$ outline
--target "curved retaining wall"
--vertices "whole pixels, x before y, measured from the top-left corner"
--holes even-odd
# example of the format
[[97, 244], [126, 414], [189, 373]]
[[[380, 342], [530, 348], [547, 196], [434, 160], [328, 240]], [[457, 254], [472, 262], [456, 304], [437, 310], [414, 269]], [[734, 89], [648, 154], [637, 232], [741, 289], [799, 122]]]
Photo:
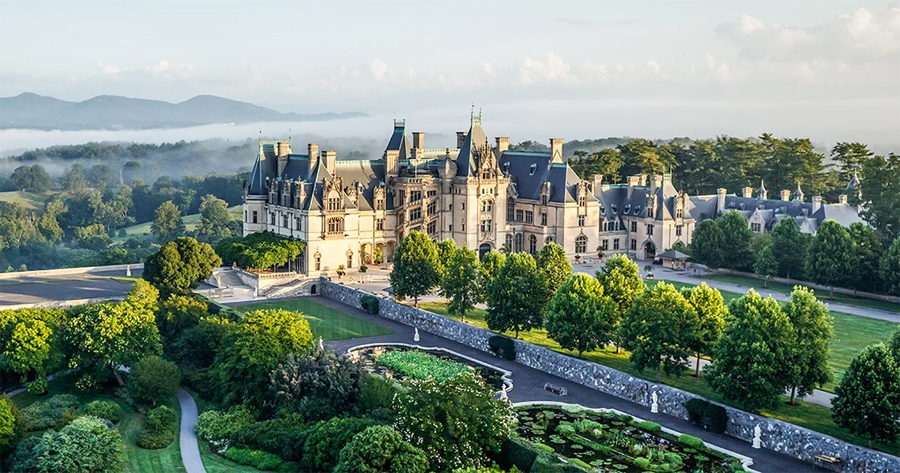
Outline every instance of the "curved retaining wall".
[[[900, 458], [856, 445], [788, 423], [743, 411], [725, 405], [729, 420], [726, 433], [752, 443], [754, 426], [759, 425], [762, 430], [761, 438], [763, 447], [777, 451], [808, 462], [813, 462], [816, 455], [839, 457], [844, 461], [843, 472], [881, 472], [900, 473]], [[694, 398], [703, 398], [679, 389], [654, 383], [598, 364], [575, 358], [519, 340], [514, 340], [516, 348], [516, 362], [533, 368], [645, 406], [651, 405], [651, 392], [657, 391], [659, 412], [688, 420], [685, 402]], [[380, 297], [379, 314], [384, 317], [489, 353], [488, 339], [495, 333]], [[361, 309], [360, 297], [369, 293], [354, 288], [334, 283], [322, 278], [319, 292], [325, 297]]]

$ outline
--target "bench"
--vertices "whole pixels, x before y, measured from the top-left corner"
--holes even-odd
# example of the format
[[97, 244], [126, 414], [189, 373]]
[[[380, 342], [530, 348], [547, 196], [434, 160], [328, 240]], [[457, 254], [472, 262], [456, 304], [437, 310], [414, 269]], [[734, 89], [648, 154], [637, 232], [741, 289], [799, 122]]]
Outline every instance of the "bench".
[[567, 395], [567, 391], [566, 388], [554, 385], [548, 382], [544, 384], [544, 389], [558, 395], [563, 396]]

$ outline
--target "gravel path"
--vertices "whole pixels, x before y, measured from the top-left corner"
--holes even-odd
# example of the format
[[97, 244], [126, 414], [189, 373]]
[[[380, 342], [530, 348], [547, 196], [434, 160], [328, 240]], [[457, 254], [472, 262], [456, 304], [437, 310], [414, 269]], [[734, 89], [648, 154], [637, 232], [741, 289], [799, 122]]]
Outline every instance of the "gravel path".
[[179, 388], [177, 395], [181, 410], [180, 443], [180, 450], [183, 462], [187, 473], [207, 473], [202, 462], [198, 445], [198, 441], [194, 429], [198, 415], [197, 406], [192, 396], [183, 388]]

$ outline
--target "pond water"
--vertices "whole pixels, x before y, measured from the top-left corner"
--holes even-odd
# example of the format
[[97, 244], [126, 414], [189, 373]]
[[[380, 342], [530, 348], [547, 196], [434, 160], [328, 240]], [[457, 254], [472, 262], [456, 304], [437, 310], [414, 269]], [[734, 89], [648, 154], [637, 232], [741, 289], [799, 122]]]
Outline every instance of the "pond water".
[[427, 350], [411, 347], [387, 345], [361, 348], [350, 352], [351, 357], [370, 372], [401, 381], [410, 377], [399, 370], [385, 366], [377, 361], [380, 356], [390, 351], [413, 351], [425, 353], [438, 359], [462, 364], [482, 378], [488, 385], [498, 391], [504, 386], [503, 377], [505, 373], [487, 366], [479, 364], [462, 357], [438, 350]]
[[595, 412], [576, 409], [562, 409], [555, 406], [529, 406], [515, 408], [519, 420], [518, 433], [524, 439], [552, 447], [556, 453], [569, 458], [576, 458], [602, 471], [635, 473], [652, 469], [656, 471], [722, 473], [735, 471], [733, 464], [741, 465], [739, 460], [705, 447], [692, 448], [679, 443], [676, 437], [663, 432], [650, 432], [640, 427], [628, 417], [609, 412]]

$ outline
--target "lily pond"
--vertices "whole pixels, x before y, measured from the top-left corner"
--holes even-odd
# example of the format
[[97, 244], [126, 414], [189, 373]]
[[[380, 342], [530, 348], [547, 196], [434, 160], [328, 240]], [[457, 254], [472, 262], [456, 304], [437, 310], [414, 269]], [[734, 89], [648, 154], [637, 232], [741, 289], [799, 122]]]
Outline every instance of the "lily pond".
[[634, 473], [644, 471], [721, 473], [737, 471], [744, 471], [740, 460], [707, 447], [697, 438], [689, 436], [677, 437], [661, 431], [659, 424], [648, 422], [634, 422], [630, 416], [607, 412], [584, 411], [576, 406], [540, 406], [522, 406], [515, 409], [519, 421], [518, 433], [522, 438], [535, 443], [541, 448], [587, 464], [597, 471]]
[[503, 385], [503, 372], [458, 356], [441, 351], [433, 351], [401, 346], [384, 345], [378, 346], [361, 348], [350, 352], [351, 357], [370, 372], [400, 381], [407, 378], [418, 379], [434, 378], [439, 381], [446, 381], [461, 372], [469, 370], [477, 374], [489, 385], [499, 391]]

